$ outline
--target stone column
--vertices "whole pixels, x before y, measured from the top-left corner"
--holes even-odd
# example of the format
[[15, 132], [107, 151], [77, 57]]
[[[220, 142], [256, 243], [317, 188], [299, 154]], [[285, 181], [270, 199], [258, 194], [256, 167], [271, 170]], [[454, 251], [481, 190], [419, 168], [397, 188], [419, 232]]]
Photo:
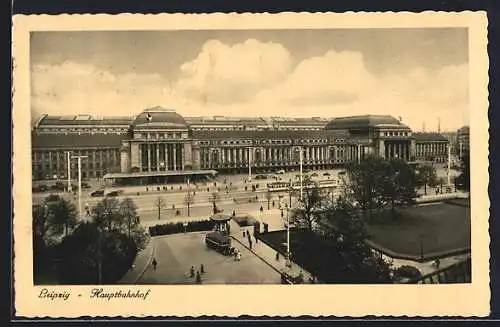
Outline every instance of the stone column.
[[151, 171], [151, 144], [148, 143], [146, 146], [147, 147], [147, 151], [148, 165], [148, 170], [147, 170], [148, 172]]
[[379, 156], [382, 156], [380, 157], [385, 158], [385, 147], [384, 140], [379, 140]]
[[178, 144], [181, 158], [181, 170], [184, 171], [185, 169], [185, 153], [184, 144]]
[[173, 170], [176, 171], [177, 169], [177, 152], [176, 154], [177, 150], [177, 143], [174, 143], [172, 147], [173, 149]]
[[159, 171], [160, 171], [160, 153], [159, 148], [160, 144], [158, 142], [156, 145], [156, 167], [157, 165], [156, 170]]
[[192, 168], [190, 169], [196, 169], [192, 167], [196, 166], [196, 160], [198, 160], [198, 164], [197, 167], [199, 167], [199, 158], [195, 158], [195, 154], [193, 152], [193, 147], [191, 142], [187, 142], [183, 144], [183, 167], [187, 166]]

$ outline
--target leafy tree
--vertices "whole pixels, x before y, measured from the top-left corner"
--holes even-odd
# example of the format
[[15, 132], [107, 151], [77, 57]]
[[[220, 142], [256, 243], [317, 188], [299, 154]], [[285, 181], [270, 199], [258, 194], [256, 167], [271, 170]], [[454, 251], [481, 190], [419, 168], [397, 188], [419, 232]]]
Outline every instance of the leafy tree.
[[436, 169], [431, 165], [426, 164], [418, 168], [416, 172], [417, 174], [417, 184], [420, 186], [424, 186], [424, 194], [427, 195], [427, 186], [432, 187], [433, 187], [437, 184], [437, 180]]
[[218, 193], [219, 192], [212, 192], [209, 196], [209, 202], [212, 203], [213, 208], [213, 212], [215, 215], [218, 211], [217, 206], [218, 201], [219, 203], [220, 197]]
[[367, 156], [360, 163], [351, 165], [348, 170], [350, 184], [348, 193], [350, 193], [359, 204], [363, 211], [368, 211], [370, 216], [375, 208], [380, 210], [387, 206], [393, 210], [397, 207], [412, 204], [416, 195], [415, 188], [417, 184], [417, 180], [414, 170], [405, 162], [399, 159], [393, 159], [388, 161], [378, 156]]
[[54, 197], [54, 201], [50, 201], [46, 203], [47, 205], [49, 214], [48, 219], [48, 223], [52, 232], [56, 235], [68, 235], [70, 229], [74, 228], [76, 224], [76, 209], [74, 205], [70, 202], [62, 198], [56, 200]]
[[118, 199], [111, 197], [105, 197], [92, 208], [92, 215], [95, 222], [99, 227], [107, 229], [109, 231], [116, 229], [120, 230], [123, 224], [123, 217], [120, 211], [120, 203]]
[[159, 197], [155, 199], [154, 205], [158, 211], [158, 220], [162, 219], [161, 218], [161, 210], [166, 207], [166, 202], [164, 198], [163, 197]]
[[387, 283], [391, 282], [391, 269], [390, 264], [374, 253], [371, 248], [366, 242], [368, 235], [364, 224], [360, 216], [360, 211], [342, 197], [334, 206], [330, 206], [325, 212], [324, 218], [332, 228], [324, 228], [324, 233], [328, 241], [332, 243], [336, 254], [329, 259], [337, 262], [335, 263], [338, 281], [354, 283]]
[[397, 207], [410, 205], [413, 204], [416, 196], [416, 184], [417, 182], [415, 172], [410, 166], [400, 159], [393, 159], [388, 164], [383, 172], [387, 173], [389, 177], [385, 176], [382, 191], [379, 195], [384, 201], [390, 205], [391, 210], [393, 210]]
[[126, 235], [115, 230], [110, 231], [102, 228], [95, 222], [86, 222], [79, 225], [74, 232], [74, 233], [64, 238], [62, 242], [57, 248], [58, 257], [61, 263], [58, 265], [59, 279], [62, 283], [69, 284], [109, 284], [116, 283], [126, 272], [132, 263], [137, 252], [137, 250], [133, 240]]
[[[371, 214], [377, 200], [378, 193], [380, 192], [380, 179], [386, 179], [391, 177], [387, 176], [384, 176], [384, 171], [387, 167], [384, 159], [377, 156], [366, 156], [358, 163], [354, 163], [347, 167], [347, 171], [349, 183], [350, 192], [355, 199], [359, 204], [363, 211], [367, 211]], [[379, 192], [376, 191], [378, 187]]]
[[293, 211], [292, 218], [297, 226], [307, 230], [312, 231], [316, 224], [321, 219], [320, 212], [321, 209], [325, 200], [322, 192], [317, 185], [312, 183], [309, 178], [306, 178], [303, 183], [304, 185], [313, 186], [303, 188], [302, 195], [298, 202], [297, 208]]
[[119, 208], [120, 213], [123, 218], [126, 228], [129, 237], [131, 235], [131, 231], [138, 226], [140, 222], [139, 218], [137, 214], [137, 207], [132, 199], [127, 197], [121, 201]]

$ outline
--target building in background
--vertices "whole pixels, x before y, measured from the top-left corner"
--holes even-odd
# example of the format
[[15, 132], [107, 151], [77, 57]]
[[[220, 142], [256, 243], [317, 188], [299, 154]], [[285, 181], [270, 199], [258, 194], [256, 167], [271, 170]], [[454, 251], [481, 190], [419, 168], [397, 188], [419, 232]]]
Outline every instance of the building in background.
[[[183, 117], [173, 110], [156, 107], [145, 110], [135, 117], [96, 117], [87, 115], [65, 116], [53, 116], [43, 115], [36, 123], [32, 132], [32, 174], [34, 180], [60, 178], [66, 178], [67, 170], [66, 152], [71, 151], [73, 155], [83, 155], [88, 156], [82, 162], [82, 178], [110, 178], [116, 181], [135, 183], [167, 182], [185, 178], [203, 178], [214, 173], [246, 173], [250, 164], [254, 173], [282, 170], [290, 171], [299, 169], [299, 152], [303, 149], [303, 165], [305, 169], [326, 169], [345, 165], [350, 162], [360, 161], [366, 155], [375, 154], [387, 158], [399, 158], [409, 161], [424, 158], [440, 162], [445, 158], [447, 139], [437, 134], [427, 135], [414, 134], [408, 126], [392, 116], [368, 115], [330, 119], [314, 117], [309, 118], [267, 117]], [[72, 162], [72, 178], [76, 177], [76, 168]]]
[[469, 138], [470, 130], [469, 126], [463, 126], [457, 130], [457, 147], [459, 151], [458, 150], [460, 158], [464, 152], [469, 152], [470, 143]]
[[430, 133], [414, 133], [416, 148], [415, 156], [416, 160], [421, 161], [427, 161], [439, 163], [444, 163], [448, 161], [448, 147], [450, 143], [447, 138], [440, 134], [436, 133], [428, 132]]

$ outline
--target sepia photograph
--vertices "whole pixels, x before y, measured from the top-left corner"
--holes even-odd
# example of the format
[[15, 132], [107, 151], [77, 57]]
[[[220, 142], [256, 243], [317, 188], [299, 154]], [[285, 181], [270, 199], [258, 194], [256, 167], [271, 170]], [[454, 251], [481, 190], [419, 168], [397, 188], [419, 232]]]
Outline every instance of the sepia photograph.
[[[471, 218], [471, 153], [476, 145], [470, 137], [472, 115], [487, 116], [483, 108], [471, 108], [471, 32], [467, 26], [272, 28], [182, 28], [162, 29], [42, 30], [29, 32], [29, 92], [29, 145], [24, 173], [31, 179], [31, 242], [32, 282], [41, 297], [64, 298], [66, 292], [52, 287], [93, 285], [91, 298], [150, 297], [147, 286], [162, 285], [286, 285], [290, 287], [320, 285], [387, 285], [391, 287], [434, 284], [470, 285], [474, 278]], [[102, 285], [119, 287], [110, 294]]]

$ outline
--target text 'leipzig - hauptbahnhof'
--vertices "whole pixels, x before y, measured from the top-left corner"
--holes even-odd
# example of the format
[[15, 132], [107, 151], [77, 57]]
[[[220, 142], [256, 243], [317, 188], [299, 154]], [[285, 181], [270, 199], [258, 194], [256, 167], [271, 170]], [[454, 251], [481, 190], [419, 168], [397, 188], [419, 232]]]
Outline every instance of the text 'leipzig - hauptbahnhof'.
[[[183, 117], [173, 110], [157, 107], [145, 110], [135, 117], [98, 117], [87, 115], [59, 116], [42, 115], [36, 122], [32, 132], [32, 175], [34, 180], [53, 178], [66, 178], [68, 151], [74, 156], [86, 156], [82, 160], [81, 173], [83, 178], [100, 178], [124, 180], [138, 178], [143, 180], [164, 182], [187, 175], [192, 179], [210, 172], [227, 173], [247, 172], [250, 164], [254, 173], [281, 170], [297, 170], [299, 166], [299, 151], [303, 148], [303, 168], [308, 169], [327, 169], [341, 166], [370, 154], [376, 154], [386, 158], [400, 158], [408, 161], [429, 160], [436, 162], [446, 162], [448, 139], [438, 133], [415, 133], [401, 121], [391, 116], [369, 115], [335, 118], [231, 117], [214, 116], [208, 117]], [[72, 178], [76, 177], [77, 169], [70, 169]]]

